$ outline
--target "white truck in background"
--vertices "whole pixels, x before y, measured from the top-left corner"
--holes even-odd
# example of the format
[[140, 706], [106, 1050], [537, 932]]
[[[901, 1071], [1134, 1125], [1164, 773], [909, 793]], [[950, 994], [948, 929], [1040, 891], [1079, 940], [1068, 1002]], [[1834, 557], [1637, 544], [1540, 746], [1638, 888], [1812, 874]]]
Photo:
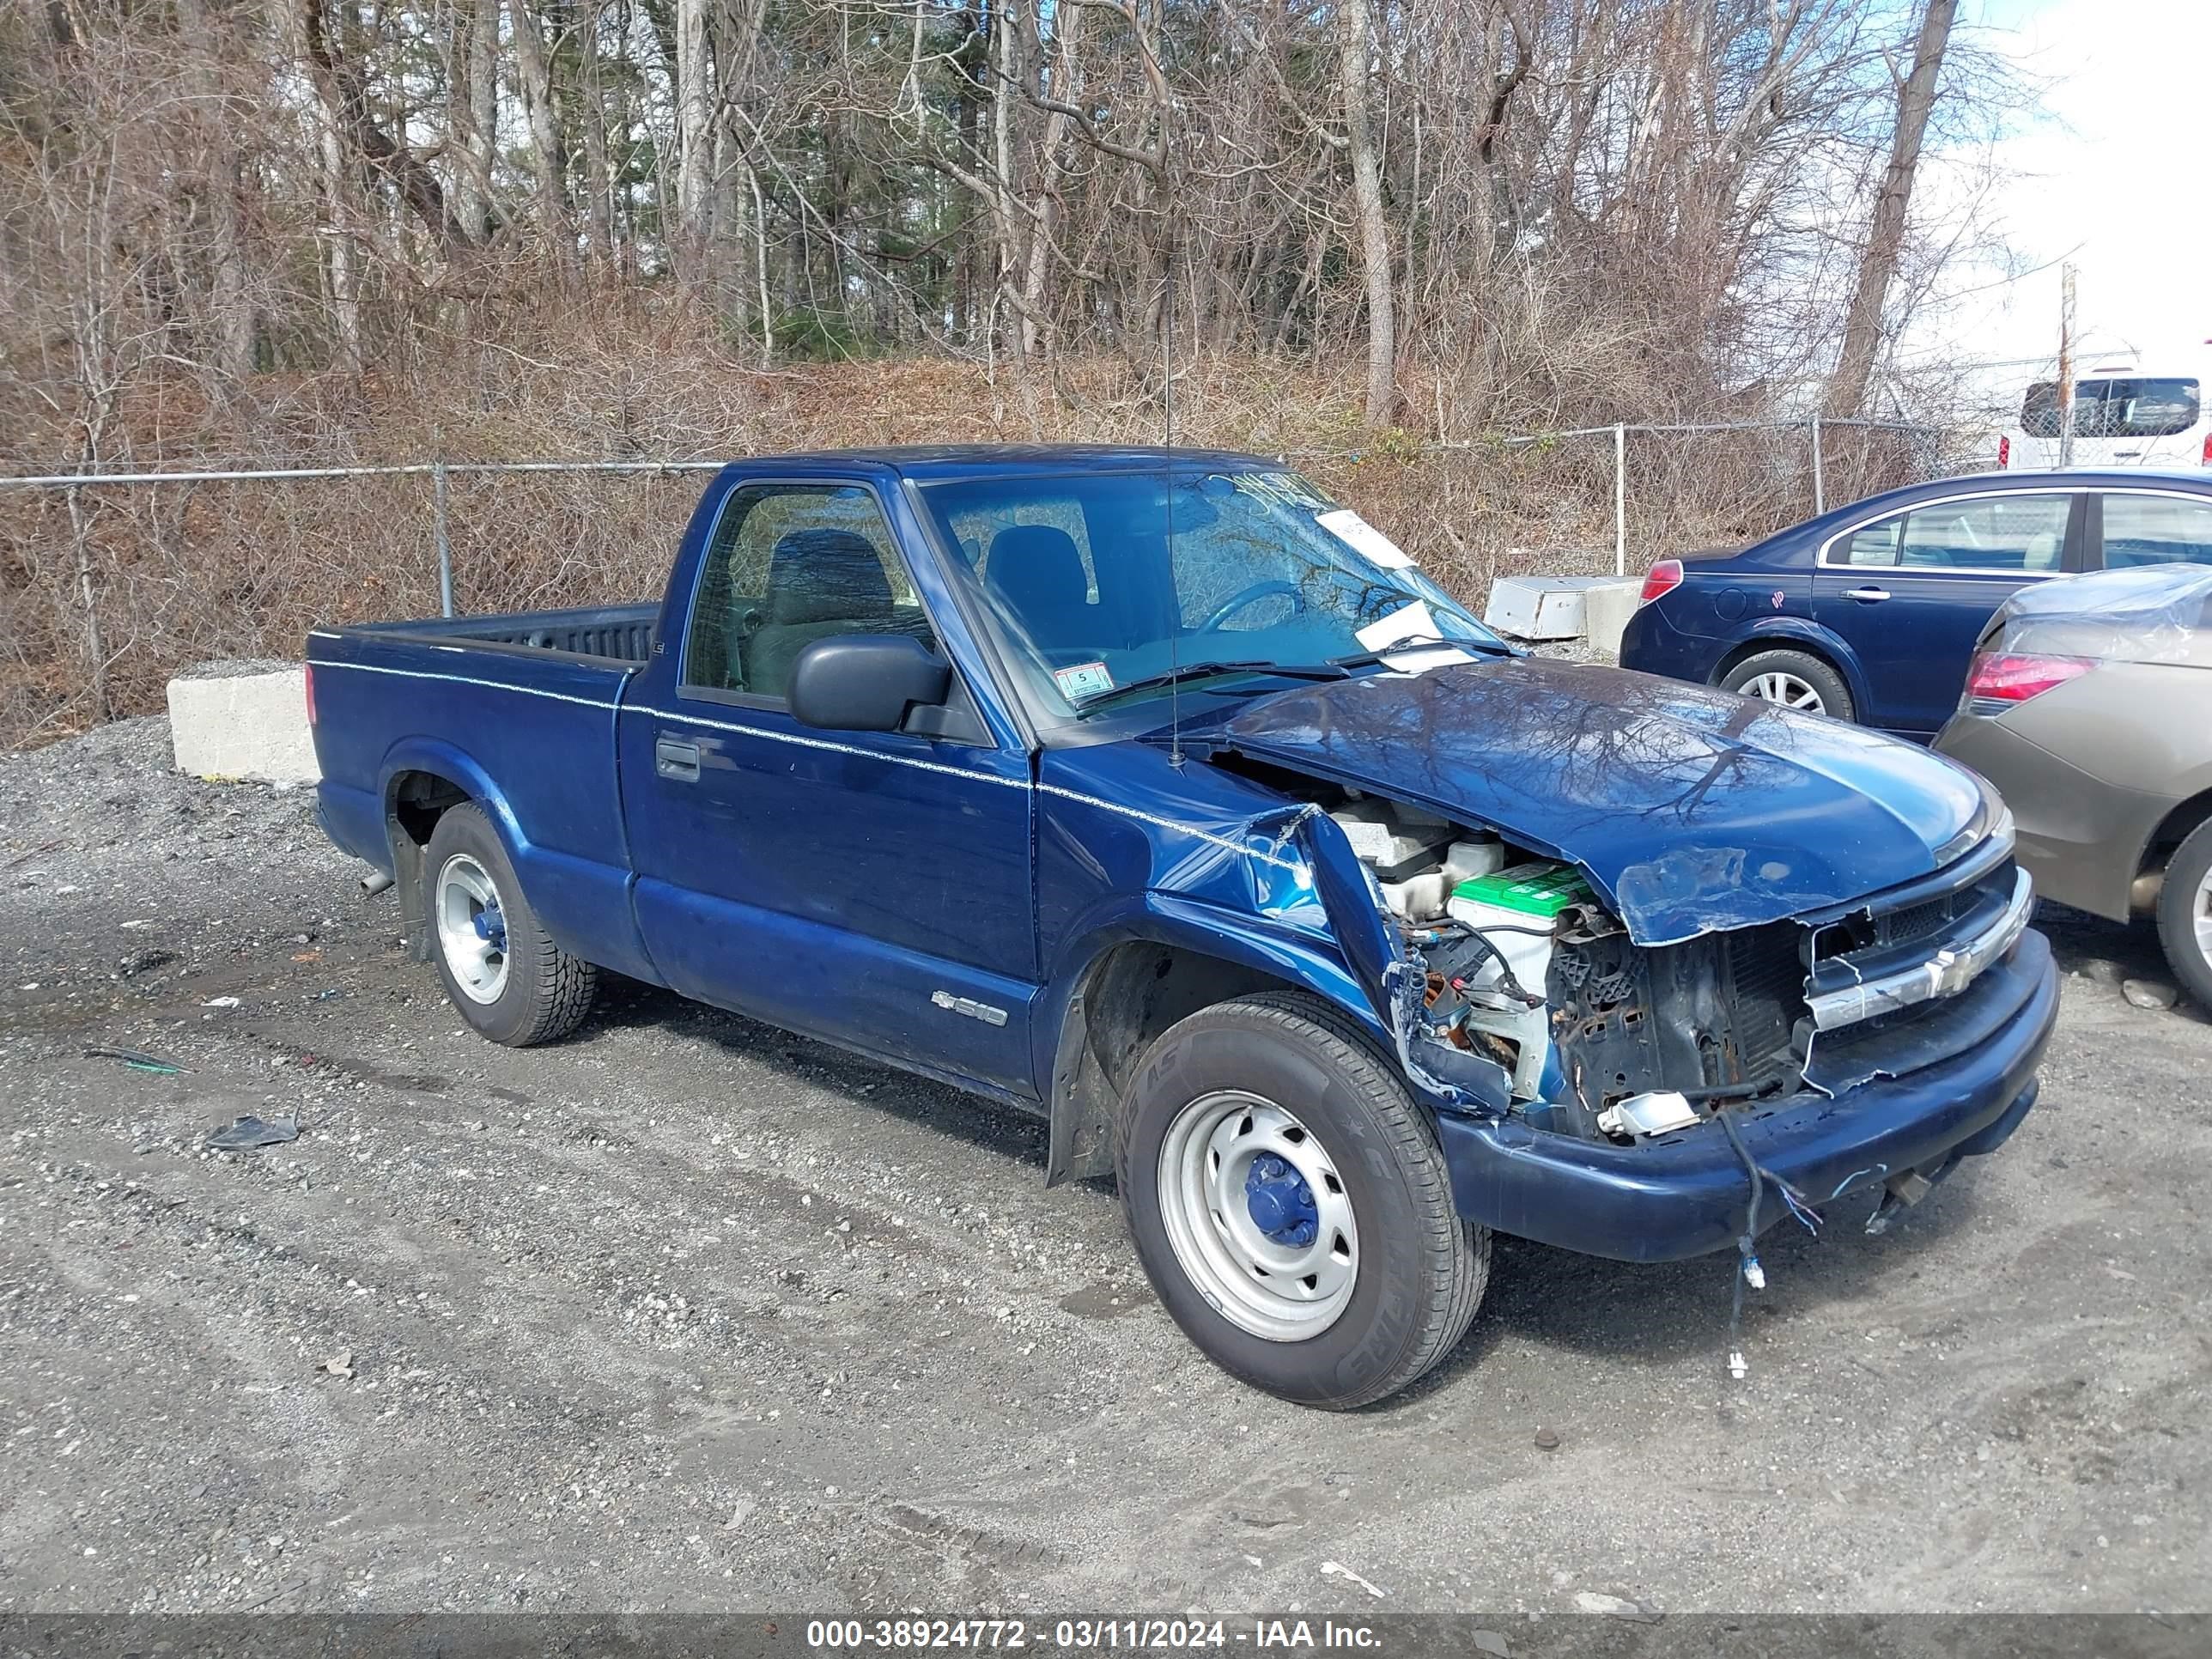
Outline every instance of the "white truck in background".
[[[2072, 465], [2076, 469], [2212, 466], [2212, 410], [2203, 394], [2212, 360], [2205, 343], [2183, 353], [2115, 352], [2092, 356], [2075, 381]], [[2024, 395], [2020, 422], [1999, 439], [1998, 465], [2016, 470], [2051, 470], [2061, 466], [2062, 427], [2058, 381], [2045, 379], [2030, 384]]]

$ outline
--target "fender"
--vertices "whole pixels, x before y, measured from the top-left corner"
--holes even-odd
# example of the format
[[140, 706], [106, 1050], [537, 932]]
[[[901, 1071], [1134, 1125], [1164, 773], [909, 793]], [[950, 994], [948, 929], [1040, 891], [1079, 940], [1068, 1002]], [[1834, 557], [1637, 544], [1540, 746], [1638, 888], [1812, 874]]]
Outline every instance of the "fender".
[[1387, 1043], [1389, 1033], [1359, 981], [1328, 943], [1238, 910], [1171, 893], [1150, 890], [1118, 902], [1104, 914], [1085, 917], [1082, 932], [1060, 949], [1039, 1000], [1032, 1032], [1038, 1077], [1050, 1077], [1063, 1046], [1061, 1034], [1069, 1010], [1082, 999], [1085, 985], [1103, 957], [1117, 945], [1139, 941], [1191, 951], [1243, 967], [1330, 1002]]
[[[1117, 948], [1136, 942], [1189, 951], [1225, 964], [1231, 977], [1248, 977], [1251, 989], [1286, 986], [1316, 995], [1358, 1021], [1388, 1051], [1392, 1041], [1358, 980], [1325, 943], [1243, 912], [1169, 893], [1151, 890], [1085, 921], [1084, 931], [1060, 951], [1032, 1024], [1038, 1074], [1050, 1121], [1046, 1183], [1112, 1173], [1119, 1090], [1109, 1069], [1114, 1059], [1095, 1053], [1092, 1040], [1102, 966]], [[1103, 1017], [1125, 1025], [1124, 1011], [1116, 1008]]]
[[482, 765], [447, 739], [416, 735], [398, 739], [387, 750], [379, 768], [380, 787], [390, 832], [401, 833], [393, 817], [398, 779], [404, 773], [425, 772], [447, 778], [483, 808], [493, 821], [510, 859], [518, 859], [529, 845], [501, 789]]
[[1766, 641], [1807, 646], [1833, 663], [1844, 679], [1856, 707], [1864, 709], [1872, 701], [1863, 668], [1854, 649], [1832, 630], [1804, 617], [1776, 615], [1746, 617], [1726, 635], [1723, 658], [1734, 655], [1746, 645]]
[[628, 896], [633, 878], [627, 866], [613, 866], [546, 848], [531, 841], [514, 813], [505, 793], [472, 756], [447, 739], [417, 735], [395, 741], [379, 766], [380, 787], [401, 915], [410, 922], [410, 951], [417, 961], [429, 961], [430, 942], [424, 930], [411, 924], [424, 913], [422, 859], [397, 816], [397, 781], [404, 772], [426, 772], [447, 778], [483, 808], [541, 923], [556, 945], [570, 953], [653, 984], [664, 982], [646, 951]]
[[[2143, 871], [2153, 853], [2154, 837], [2187, 807], [2212, 793], [2212, 763], [2195, 768], [2172, 781], [2166, 790], [2172, 802], [2155, 821], [2145, 823], [2132, 851], [2132, 862], [2128, 867], [2130, 873]], [[2195, 822], [2203, 823], [2201, 816]]]

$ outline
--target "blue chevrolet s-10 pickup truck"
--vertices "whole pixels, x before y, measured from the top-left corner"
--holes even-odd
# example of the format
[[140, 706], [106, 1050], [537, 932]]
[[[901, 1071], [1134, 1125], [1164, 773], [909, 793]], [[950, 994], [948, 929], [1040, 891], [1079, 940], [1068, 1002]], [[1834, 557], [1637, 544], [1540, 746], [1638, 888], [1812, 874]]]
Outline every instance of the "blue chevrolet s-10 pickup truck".
[[1047, 1179], [1114, 1175], [1139, 1255], [1166, 1310], [1206, 1355], [1251, 1385], [1316, 1407], [1355, 1407], [1400, 1390], [1453, 1348], [1484, 1291], [1493, 1230], [1631, 1262], [1735, 1248], [1753, 1289], [1762, 1227], [1863, 1194], [1875, 1225], [2013, 1132], [2032, 1106], [2057, 991], [2001, 801], [1956, 764], [1869, 732], [1699, 686], [1528, 656], [1499, 641], [1380, 532], [1272, 460], [1184, 450], [986, 447], [867, 452], [745, 460], [706, 488], [658, 605], [316, 629], [307, 652], [323, 821], [332, 840], [396, 882], [415, 947], [478, 1032], [508, 1045], [550, 1042], [585, 1018], [599, 969], [617, 972], [977, 1091], [1049, 1120]]

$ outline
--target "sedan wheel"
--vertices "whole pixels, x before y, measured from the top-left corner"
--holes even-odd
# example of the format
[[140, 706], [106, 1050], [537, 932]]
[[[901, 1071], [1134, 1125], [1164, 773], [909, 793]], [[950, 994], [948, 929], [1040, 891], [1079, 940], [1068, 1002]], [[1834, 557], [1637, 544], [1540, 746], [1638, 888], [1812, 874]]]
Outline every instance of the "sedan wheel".
[[1819, 690], [1795, 675], [1779, 671], [1759, 674], [1741, 689], [1744, 694], [1807, 713], [1821, 714], [1827, 712]]
[[1778, 647], [1758, 650], [1735, 661], [1717, 681], [1721, 688], [1802, 714], [1821, 715], [1848, 722], [1856, 718], [1850, 690], [1832, 665], [1808, 651]]
[[2163, 949], [2178, 979], [2202, 1006], [2212, 1007], [2212, 821], [2200, 825], [2176, 848], [2166, 870], [2154, 912]]

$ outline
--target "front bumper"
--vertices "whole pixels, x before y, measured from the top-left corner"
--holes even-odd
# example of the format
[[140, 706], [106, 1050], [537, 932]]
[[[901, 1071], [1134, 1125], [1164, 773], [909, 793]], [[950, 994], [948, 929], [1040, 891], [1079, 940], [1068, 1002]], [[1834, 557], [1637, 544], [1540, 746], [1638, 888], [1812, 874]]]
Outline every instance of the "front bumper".
[[[1870, 1200], [1887, 1178], [1914, 1170], [1933, 1175], [1958, 1157], [1992, 1152], [2023, 1120], [2036, 1096], [2035, 1071], [2057, 1018], [2057, 978], [2046, 941], [2032, 929], [1958, 1001], [1975, 1036], [1969, 1046], [1921, 1066], [1912, 1063], [1935, 1034], [1909, 1026], [1894, 1032], [1900, 1076], [1877, 1076], [1835, 1095], [1799, 1094], [1742, 1114], [1739, 1131], [1758, 1164], [1801, 1189], [1815, 1206], [1863, 1190]], [[1655, 1141], [1621, 1146], [1531, 1129], [1512, 1119], [1439, 1114], [1437, 1126], [1459, 1213], [1502, 1232], [1595, 1255], [1633, 1262], [1676, 1260], [1729, 1247], [1741, 1231], [1749, 1191], [1745, 1169], [1718, 1126], [1707, 1122]], [[1770, 1224], [1785, 1212], [1778, 1201], [1762, 1218]]]

